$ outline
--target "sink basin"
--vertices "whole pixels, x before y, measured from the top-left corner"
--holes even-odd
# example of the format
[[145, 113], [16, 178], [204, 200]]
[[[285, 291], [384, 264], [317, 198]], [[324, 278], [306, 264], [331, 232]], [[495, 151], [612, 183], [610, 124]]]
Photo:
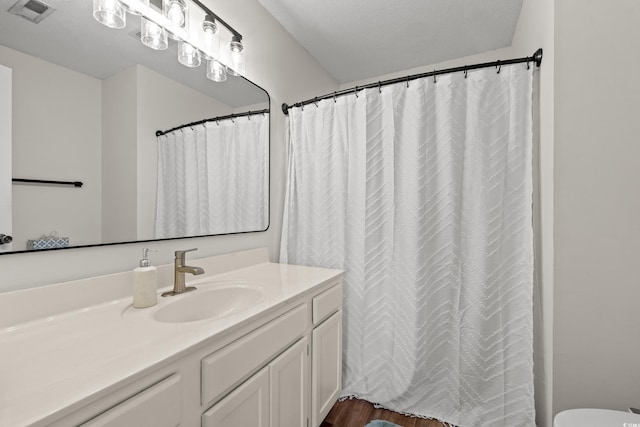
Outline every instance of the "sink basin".
[[159, 309], [153, 315], [154, 319], [160, 322], [173, 323], [181, 323], [225, 317], [236, 314], [256, 305], [263, 297], [263, 292], [259, 289], [240, 286], [232, 286], [205, 290], [198, 289]]

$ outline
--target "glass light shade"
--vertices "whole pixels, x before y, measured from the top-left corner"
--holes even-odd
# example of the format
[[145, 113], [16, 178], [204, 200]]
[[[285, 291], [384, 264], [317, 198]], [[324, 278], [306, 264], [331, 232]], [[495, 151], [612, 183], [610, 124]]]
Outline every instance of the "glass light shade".
[[97, 21], [110, 28], [120, 29], [126, 27], [126, 11], [118, 0], [93, 0], [93, 16]]
[[216, 60], [210, 60], [207, 64], [207, 70], [206, 77], [211, 80], [217, 82], [223, 82], [227, 80], [227, 76], [226, 67], [222, 64]]
[[118, 1], [127, 14], [128, 13], [132, 15], [141, 16], [140, 10], [145, 10], [149, 5], [149, 0], [118, 0]]
[[229, 49], [231, 53], [230, 58], [231, 62], [230, 63], [227, 71], [229, 75], [236, 76], [242, 76], [245, 72], [245, 68], [244, 51], [242, 42], [235, 36], [233, 36], [232, 40], [229, 44]]
[[201, 63], [200, 52], [190, 44], [185, 42], [179, 42], [179, 50], [178, 59], [181, 64], [190, 67], [199, 67]]
[[186, 25], [187, 15], [187, 6], [186, 1], [182, 0], [163, 0], [163, 12], [166, 18], [170, 20], [174, 24], [179, 27], [183, 27]]
[[208, 14], [207, 14], [203, 22], [202, 27], [203, 31], [207, 34], [212, 35], [216, 34], [218, 31], [218, 27], [214, 17], [212, 15]]
[[203, 51], [204, 58], [208, 60], [219, 59], [220, 53], [220, 31], [211, 32], [204, 30], [203, 38], [204, 42]]
[[141, 40], [143, 44], [155, 50], [163, 50], [168, 48], [168, 39], [166, 30], [154, 22], [142, 17], [141, 20]]

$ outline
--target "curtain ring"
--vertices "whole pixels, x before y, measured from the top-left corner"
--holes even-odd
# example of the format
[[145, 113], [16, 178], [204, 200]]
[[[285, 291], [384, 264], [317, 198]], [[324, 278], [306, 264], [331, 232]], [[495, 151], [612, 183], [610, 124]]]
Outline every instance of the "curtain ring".
[[314, 98], [314, 103], [317, 108], [319, 108], [318, 103], [317, 97]]
[[235, 123], [234, 117], [232, 117], [229, 119], [233, 122], [232, 123], [236, 124]]
[[[435, 74], [433, 76], [433, 82], [436, 83], [437, 83], [436, 74]], [[434, 74], [435, 72], [436, 73], [437, 70], [434, 70]]]
[[497, 66], [497, 74], [499, 74], [501, 70], [501, 66], [500, 61], [498, 61]]
[[531, 69], [530, 68], [530, 62], [528, 61], [526, 62], [527, 70]]
[[409, 81], [409, 76], [407, 76], [406, 81], [406, 87], [409, 88], [409, 83], [410, 79]]
[[304, 103], [301, 103], [300, 108], [301, 106], [301, 111], [304, 112]]
[[379, 92], [381, 95], [381, 83], [379, 80], [378, 85]]
[[356, 98], [358, 98], [358, 92], [357, 94], [358, 88], [358, 86], [355, 86], [354, 91], [354, 95], [355, 93]]
[[464, 73], [464, 77], [466, 80], [468, 73], [468, 71], [465, 65]]
[[333, 98], [335, 104], [337, 102], [336, 98], [337, 92], [334, 91]]

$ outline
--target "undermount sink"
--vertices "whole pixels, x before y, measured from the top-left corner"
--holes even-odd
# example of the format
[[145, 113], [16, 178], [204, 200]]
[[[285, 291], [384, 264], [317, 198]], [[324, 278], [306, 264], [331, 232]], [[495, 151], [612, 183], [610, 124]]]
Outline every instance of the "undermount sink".
[[178, 300], [158, 309], [153, 315], [156, 321], [168, 323], [181, 323], [225, 317], [236, 314], [250, 308], [260, 302], [265, 294], [259, 289], [235, 285], [221, 288], [207, 289], [198, 289], [183, 296]]

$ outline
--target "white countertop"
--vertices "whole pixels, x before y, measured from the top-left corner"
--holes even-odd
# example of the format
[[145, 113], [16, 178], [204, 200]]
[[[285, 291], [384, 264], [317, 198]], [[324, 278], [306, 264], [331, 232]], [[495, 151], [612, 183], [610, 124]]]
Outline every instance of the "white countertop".
[[341, 275], [342, 271], [265, 262], [259, 264], [215, 275], [198, 276], [197, 280], [188, 281], [187, 285], [208, 282], [217, 282], [205, 286], [216, 286], [238, 280], [253, 282], [262, 287], [265, 297], [257, 306], [225, 318], [183, 323], [161, 323], [152, 319], [153, 313], [160, 308], [190, 294], [171, 298], [158, 298], [158, 306], [138, 310], [131, 307], [131, 295], [100, 304], [22, 323], [0, 330], [0, 425], [15, 427], [33, 424], [61, 411], [97, 393], [101, 393], [136, 375], [146, 371], [205, 341], [225, 334], [266, 312], [275, 310], [294, 298], [314, 289]]

